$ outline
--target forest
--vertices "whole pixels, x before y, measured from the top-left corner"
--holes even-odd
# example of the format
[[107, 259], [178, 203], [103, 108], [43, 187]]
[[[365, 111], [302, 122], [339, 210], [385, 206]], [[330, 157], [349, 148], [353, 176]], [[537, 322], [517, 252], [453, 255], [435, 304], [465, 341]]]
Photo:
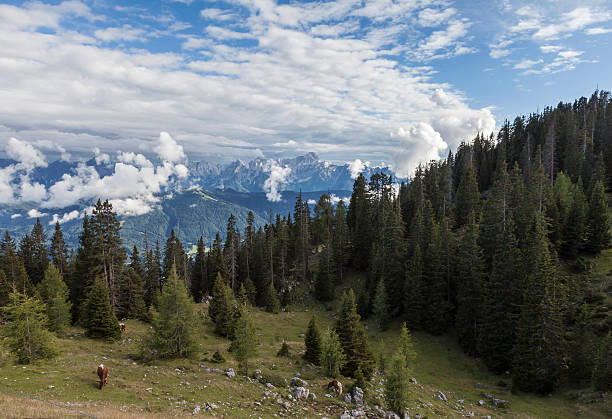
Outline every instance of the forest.
[[[2, 332], [20, 363], [56, 355], [50, 335], [72, 324], [82, 326], [90, 338], [119, 339], [118, 319], [138, 319], [153, 325], [139, 355], [143, 359], [187, 357], [194, 353], [195, 303], [209, 302], [208, 316], [215, 322], [215, 332], [232, 340], [230, 350], [248, 375], [248, 359], [256, 342], [250, 321], [250, 307], [260, 307], [274, 314], [311, 296], [324, 303], [342, 298], [334, 329], [322, 334], [313, 319], [308, 327], [305, 357], [333, 378], [340, 373], [362, 382], [371, 380], [378, 363], [360, 319], [374, 318], [380, 330], [403, 323], [403, 341], [390, 365], [386, 395], [391, 409], [401, 413], [407, 377], [402, 370], [412, 363], [410, 331], [424, 331], [435, 335], [452, 334], [466, 354], [480, 358], [493, 373], [511, 375], [513, 389], [545, 395], [560, 388], [590, 386], [606, 392], [612, 388], [612, 318], [594, 313], [595, 303], [584, 280], [591, 258], [611, 246], [609, 194], [612, 183], [612, 108], [610, 92], [598, 91], [591, 96], [504, 123], [497, 135], [478, 135], [442, 160], [422, 163], [408, 182], [396, 185], [391, 176], [381, 173], [356, 178], [348, 206], [341, 200], [335, 206], [325, 193], [312, 208], [298, 195], [293, 213], [278, 215], [259, 227], [250, 213], [244, 231], [238, 231], [234, 215], [227, 222], [227, 236], [206, 244], [201, 238], [194, 255], [188, 255], [173, 231], [165, 243], [149, 242], [145, 233], [141, 248], [124, 249], [120, 236], [121, 226], [109, 202], [98, 201], [90, 216], [85, 215], [77, 249], [67, 249], [59, 222], [49, 244], [39, 220], [18, 244], [7, 230], [0, 244], [0, 299]], [[335, 289], [353, 272], [363, 272], [366, 285], [338, 296]], [[32, 324], [24, 325], [24, 313], [31, 313]]]

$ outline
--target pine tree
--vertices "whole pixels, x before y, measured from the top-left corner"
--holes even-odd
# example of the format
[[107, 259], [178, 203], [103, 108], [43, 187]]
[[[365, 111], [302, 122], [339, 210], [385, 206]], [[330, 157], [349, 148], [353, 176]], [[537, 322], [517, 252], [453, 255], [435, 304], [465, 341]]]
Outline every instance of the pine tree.
[[144, 321], [148, 319], [146, 305], [144, 299], [144, 282], [142, 278], [131, 266], [122, 276], [121, 280], [118, 305], [118, 315], [122, 318], [128, 318], [142, 320]]
[[347, 214], [347, 222], [351, 235], [351, 242], [353, 246], [353, 263], [357, 269], [364, 270], [368, 265], [371, 245], [369, 204], [367, 196], [365, 177], [360, 173], [354, 183], [349, 208]]
[[[0, 269], [0, 307], [6, 306], [9, 302], [9, 296], [13, 291], [12, 284], [9, 283], [3, 270]], [[2, 314], [0, 309], [0, 319], [2, 318], [1, 315]]]
[[353, 376], [359, 366], [362, 370], [364, 375], [368, 380], [372, 376], [375, 363], [375, 359], [370, 349], [364, 327], [359, 322], [360, 316], [356, 313], [356, 308], [354, 294], [351, 288], [348, 293], [344, 293], [341, 303], [341, 307], [335, 327], [342, 345], [342, 349], [346, 357], [346, 362], [341, 370], [344, 376]]
[[170, 276], [173, 265], [177, 272], [178, 278], [185, 282], [189, 290], [190, 286], [189, 281], [190, 281], [187, 263], [187, 257], [180, 241], [176, 236], [174, 231], [172, 228], [170, 237], [167, 240], [164, 250], [162, 274], [163, 278], [166, 279]]
[[608, 391], [612, 390], [612, 332], [608, 332], [607, 336], [601, 341], [597, 357], [593, 374], [593, 385], [596, 390], [603, 391]]
[[398, 352], [404, 360], [406, 368], [410, 368], [416, 359], [417, 355], [412, 338], [411, 334], [408, 328], [406, 327], [406, 323], [404, 322], [401, 327], [400, 332], [398, 348]]
[[608, 201], [604, 189], [603, 182], [597, 181], [592, 189], [590, 197], [587, 231], [587, 239], [586, 248], [591, 252], [597, 254], [610, 246], [612, 238], [610, 231], [611, 226], [608, 214]]
[[304, 338], [305, 340], [305, 345], [306, 349], [304, 355], [304, 359], [309, 362], [315, 365], [320, 365], [321, 361], [322, 351], [322, 345], [320, 332], [318, 328], [315, 315], [314, 314], [308, 325], [308, 328]]
[[238, 233], [236, 229], [236, 220], [233, 214], [230, 214], [228, 221], [226, 239], [223, 252], [227, 268], [227, 276], [230, 286], [233, 291], [237, 291], [237, 262], [239, 239]]
[[70, 290], [70, 299], [72, 303], [72, 317], [73, 323], [79, 323], [85, 326], [86, 320], [84, 317], [84, 309], [87, 299], [87, 293], [94, 281], [95, 276], [94, 272], [93, 239], [93, 234], [88, 217], [85, 213], [83, 220], [82, 227], [82, 231], [79, 237], [79, 247], [77, 250], [76, 258], [72, 274], [68, 283]]
[[33, 228], [30, 236], [32, 243], [32, 258], [33, 262], [32, 271], [27, 273], [34, 286], [38, 284], [44, 279], [45, 271], [49, 265], [49, 261], [47, 248], [46, 237], [40, 220], [37, 218], [36, 223]]
[[385, 288], [385, 281], [381, 278], [378, 282], [375, 293], [373, 303], [372, 311], [377, 324], [379, 328], [385, 330], [388, 324], [389, 320], [389, 312], [390, 310], [387, 301], [388, 297]]
[[290, 356], [290, 352], [289, 347], [286, 341], [284, 339], [280, 349], [277, 353], [276, 356], [279, 357], [288, 357]]
[[250, 306], [250, 303], [246, 289], [243, 283], [241, 283], [237, 293], [236, 294], [236, 300], [241, 304], [246, 306]]
[[385, 401], [388, 408], [399, 415], [403, 414], [407, 407], [409, 398], [408, 385], [409, 387], [409, 372], [402, 354], [398, 351], [392, 358], [388, 369], [387, 370], [384, 391]]
[[409, 266], [404, 286], [404, 318], [411, 329], [416, 329], [422, 326], [422, 316], [425, 310], [423, 274], [422, 259], [420, 246], [417, 244], [414, 250]]
[[244, 372], [247, 377], [248, 375], [248, 360], [254, 356], [256, 351], [257, 341], [256, 331], [248, 308], [243, 305], [239, 305], [239, 314], [235, 322], [231, 346], [231, 351], [239, 366]]
[[102, 275], [97, 275], [89, 292], [87, 301], [84, 310], [84, 317], [86, 332], [86, 336], [96, 338], [119, 339], [121, 335], [120, 327], [110, 305], [109, 292], [108, 288]]
[[574, 323], [570, 329], [568, 336], [569, 369], [568, 372], [573, 383], [582, 384], [587, 382], [592, 378], [594, 363], [596, 356], [596, 351], [594, 343], [594, 336], [590, 322], [592, 315], [586, 303], [583, 303], [576, 312]]
[[279, 299], [276, 290], [271, 283], [267, 288], [264, 298], [265, 310], [270, 313], [279, 313], [281, 308]]
[[209, 307], [209, 315], [215, 324], [215, 333], [221, 336], [228, 336], [231, 329], [232, 307], [232, 295], [231, 291], [219, 273], [218, 273], [213, 287], [212, 300]]
[[62, 278], [59, 270], [52, 263], [47, 269], [43, 280], [38, 287], [42, 301], [45, 305], [45, 310], [48, 320], [48, 327], [51, 331], [60, 332], [71, 323], [71, 318], [70, 314], [71, 304], [69, 300], [69, 291], [67, 286]]
[[483, 287], [484, 263], [481, 250], [478, 244], [478, 228], [473, 213], [468, 219], [466, 227], [459, 249], [457, 260], [457, 311], [455, 324], [459, 343], [467, 353], [473, 355], [477, 353], [477, 347], [479, 324], [481, 320], [481, 312], [483, 300]]
[[515, 341], [516, 323], [520, 313], [523, 289], [520, 270], [521, 262], [521, 256], [516, 238], [514, 234], [514, 223], [511, 217], [508, 217], [504, 230], [498, 233], [494, 246], [492, 260], [492, 267], [484, 287], [484, 296], [479, 330], [478, 351], [487, 367], [495, 373], [501, 373], [510, 369], [512, 362], [512, 349]]
[[315, 285], [315, 294], [318, 300], [325, 302], [330, 301], [334, 298], [334, 282], [332, 278], [332, 250], [328, 247], [322, 251], [319, 264], [319, 271], [316, 278]]
[[196, 352], [197, 321], [193, 301], [188, 295], [184, 281], [179, 279], [175, 268], [172, 268], [169, 276], [164, 284], [159, 304], [159, 314], [154, 317], [150, 334], [144, 339], [141, 354], [144, 359], [188, 358]]
[[535, 212], [531, 236], [532, 243], [531, 248], [535, 258], [535, 262], [524, 286], [523, 302], [517, 326], [516, 339], [513, 351], [513, 386], [523, 391], [529, 391], [545, 394], [557, 388], [561, 381], [564, 370], [563, 333], [561, 321], [560, 300], [563, 296], [564, 292], [557, 276], [555, 262], [550, 253], [546, 230], [540, 215]]
[[334, 378], [338, 378], [344, 365], [346, 357], [343, 351], [339, 336], [333, 329], [328, 329], [325, 339], [322, 346], [321, 363], [323, 368], [323, 372], [327, 377]]
[[51, 358], [56, 355], [57, 351], [54, 345], [53, 335], [44, 327], [48, 324], [48, 319], [44, 312], [44, 304], [36, 298], [29, 297], [21, 293], [11, 293], [9, 298], [10, 304], [3, 308], [3, 317], [7, 324], [0, 330], [7, 341], [9, 350], [17, 357], [17, 362], [23, 364], [28, 364], [38, 359], [46, 359]]
[[210, 290], [207, 279], [206, 258], [204, 242], [201, 236], [198, 241], [196, 255], [193, 267], [191, 273], [191, 294], [195, 301], [200, 302], [204, 294], [208, 293]]
[[68, 261], [68, 249], [64, 240], [63, 235], [59, 221], [55, 225], [54, 233], [52, 237], [50, 250], [50, 254], [52, 259], [52, 263], [57, 267], [62, 277], [66, 278], [67, 273]]
[[456, 218], [455, 220], [458, 227], [465, 225], [469, 220], [470, 214], [472, 213], [479, 214], [479, 195], [477, 178], [473, 168], [470, 163], [463, 173], [456, 195], [456, 205], [455, 210]]
[[573, 259], [577, 257], [579, 252], [584, 248], [586, 238], [587, 206], [585, 197], [583, 192], [581, 179], [574, 187], [573, 200], [563, 231], [563, 240], [561, 248], [561, 252], [564, 257]]

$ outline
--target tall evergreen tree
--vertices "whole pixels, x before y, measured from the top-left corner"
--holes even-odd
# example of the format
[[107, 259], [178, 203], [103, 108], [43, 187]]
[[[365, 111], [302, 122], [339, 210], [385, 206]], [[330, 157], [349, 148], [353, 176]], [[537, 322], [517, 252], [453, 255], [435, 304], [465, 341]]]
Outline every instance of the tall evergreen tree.
[[204, 294], [210, 291], [207, 278], [207, 269], [205, 249], [203, 237], [200, 237], [197, 244], [197, 248], [195, 260], [191, 272], [191, 294], [196, 302], [200, 302]]
[[228, 336], [231, 330], [232, 310], [232, 292], [223, 279], [220, 273], [218, 273], [213, 287], [212, 300], [209, 306], [209, 315], [215, 324], [215, 333], [221, 336]]
[[410, 328], [415, 329], [421, 327], [422, 321], [422, 316], [425, 310], [423, 274], [422, 259], [420, 247], [417, 243], [412, 256], [407, 273], [406, 279], [404, 285], [404, 300], [403, 304], [404, 310], [404, 317]]
[[320, 365], [321, 361], [322, 351], [322, 345], [320, 332], [318, 328], [315, 315], [313, 315], [308, 325], [307, 331], [305, 335], [305, 344], [306, 350], [304, 354], [304, 359], [309, 362], [315, 365]]
[[3, 307], [3, 318], [7, 323], [0, 331], [7, 341], [10, 352], [17, 357], [17, 362], [23, 364], [28, 364], [38, 359], [46, 359], [51, 358], [57, 354], [57, 350], [54, 345], [53, 335], [45, 328], [48, 323], [48, 319], [45, 314], [44, 304], [34, 297], [29, 297], [24, 294], [18, 293], [11, 293], [9, 306]]
[[84, 317], [84, 306], [85, 306], [89, 289], [93, 283], [95, 276], [93, 266], [94, 262], [93, 235], [88, 216], [85, 214], [83, 218], [82, 231], [79, 237], [79, 247], [77, 250], [74, 267], [69, 283], [70, 293], [70, 299], [72, 303], [72, 315], [73, 323], [80, 323], [84, 325], [86, 321]]
[[164, 250], [163, 263], [163, 278], [166, 279], [170, 276], [173, 265], [177, 272], [178, 277], [183, 281], [184, 281], [188, 289], [190, 288], [187, 263], [187, 257], [180, 241], [176, 235], [172, 228], [170, 236], [167, 240]]
[[608, 202], [602, 181], [597, 181], [592, 189], [590, 197], [587, 230], [587, 240], [586, 247], [591, 252], [597, 254], [611, 245], [612, 235], [610, 232], [611, 228], [611, 223], [608, 214]]
[[170, 274], [164, 284], [159, 304], [159, 313], [153, 320], [151, 333], [144, 340], [141, 354], [146, 359], [186, 358], [192, 356], [196, 350], [197, 321], [193, 301], [188, 295], [186, 285], [178, 276], [175, 268], [171, 268]]
[[103, 276], [99, 274], [94, 280], [89, 292], [87, 302], [84, 308], [84, 314], [86, 333], [88, 337], [96, 338], [119, 339], [121, 335], [121, 331], [117, 320], [110, 304], [109, 291]]
[[45, 277], [38, 287], [42, 301], [45, 305], [45, 310], [48, 320], [48, 327], [51, 331], [60, 332], [71, 323], [71, 316], [70, 314], [71, 304], [69, 300], [69, 291], [67, 286], [63, 279], [59, 270], [54, 264], [50, 264], [45, 273]]
[[231, 346], [231, 351], [237, 361], [239, 366], [244, 372], [247, 377], [248, 375], [248, 360], [254, 356], [257, 344], [257, 338], [256, 331], [248, 307], [244, 305], [238, 305], [238, 314], [234, 322]]
[[412, 338], [411, 334], [404, 321], [401, 327], [400, 332], [398, 348], [398, 352], [404, 360], [405, 367], [410, 368], [413, 364], [416, 359], [417, 355]]
[[600, 391], [610, 391], [612, 388], [612, 332], [608, 332], [607, 336], [602, 340], [598, 352], [593, 375], [593, 384], [594, 388]]
[[382, 277], [377, 284], [376, 291], [374, 297], [372, 311], [377, 324], [379, 328], [384, 330], [387, 326], [390, 319], [389, 313], [390, 311], [388, 303], [388, 298], [387, 293], [385, 289], [385, 282]]
[[49, 264], [46, 235], [38, 217], [31, 232], [32, 250], [33, 268], [32, 272], [28, 272], [28, 276], [34, 285], [39, 284], [44, 278], [46, 270]]
[[365, 377], [369, 380], [373, 373], [375, 360], [370, 348], [364, 327], [359, 323], [360, 317], [357, 313], [354, 294], [351, 288], [348, 293], [344, 293], [341, 302], [341, 308], [337, 320], [335, 328], [338, 334], [346, 358], [346, 362], [341, 370], [344, 376], [353, 376], [358, 367], [361, 369]]
[[325, 338], [323, 342], [321, 358], [321, 364], [325, 375], [331, 378], [335, 378], [339, 377], [340, 373], [344, 366], [346, 359], [339, 336], [333, 329], [328, 329]]
[[144, 281], [137, 271], [130, 267], [122, 275], [121, 280], [117, 313], [120, 318], [128, 318], [142, 320], [147, 320], [147, 311], [144, 299]]
[[471, 213], [479, 214], [479, 194], [477, 178], [471, 163], [467, 167], [464, 171], [459, 184], [456, 195], [455, 217], [456, 225], [459, 226], [464, 226], [468, 221]]
[[478, 338], [479, 326], [483, 301], [483, 287], [484, 265], [481, 248], [478, 244], [478, 226], [472, 214], [468, 219], [457, 257], [457, 311], [455, 324], [459, 343], [468, 354], [476, 354]]
[[347, 216], [347, 222], [351, 235], [351, 241], [353, 248], [353, 263], [356, 268], [363, 271], [368, 265], [371, 244], [369, 204], [367, 194], [365, 177], [360, 173], [354, 183]]
[[52, 237], [50, 249], [50, 253], [52, 262], [58, 269], [61, 276], [65, 278], [68, 273], [67, 271], [68, 263], [68, 249], [63, 237], [63, 233], [59, 221], [57, 221], [55, 225], [54, 233]]
[[408, 406], [409, 394], [408, 385], [409, 387], [409, 371], [406, 365], [403, 356], [397, 351], [393, 356], [386, 374], [386, 378], [384, 388], [384, 394], [387, 407], [398, 415], [402, 415]]

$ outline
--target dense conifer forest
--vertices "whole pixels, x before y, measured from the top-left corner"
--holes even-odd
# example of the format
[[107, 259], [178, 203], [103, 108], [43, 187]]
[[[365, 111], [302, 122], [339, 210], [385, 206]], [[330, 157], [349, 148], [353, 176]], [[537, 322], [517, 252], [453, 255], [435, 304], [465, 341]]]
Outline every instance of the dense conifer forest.
[[[82, 326], [90, 337], [115, 339], [120, 336], [117, 319], [130, 318], [153, 323], [150, 334], [143, 342], [141, 359], [187, 357], [194, 352], [193, 335], [198, 319], [192, 304], [210, 300], [208, 316], [215, 322], [215, 333], [230, 338], [235, 359], [248, 372], [248, 361], [256, 343], [248, 308], [255, 305], [275, 314], [289, 304], [298, 304], [311, 294], [323, 303], [342, 298], [334, 329], [321, 333], [314, 318], [303, 328], [306, 333], [306, 358], [333, 377], [339, 373], [360, 380], [370, 380], [378, 363], [360, 319], [372, 316], [381, 330], [405, 321], [402, 335], [407, 342], [388, 364], [398, 366], [388, 381], [389, 404], [403, 410], [402, 397], [407, 377], [403, 370], [412, 362], [409, 330], [453, 335], [466, 353], [480, 358], [492, 372], [511, 375], [514, 389], [545, 395], [563, 386], [590, 384], [603, 391], [612, 386], [610, 360], [612, 319], [594, 314], [594, 301], [587, 291], [584, 275], [590, 268], [585, 255], [596, 255], [611, 245], [608, 196], [612, 182], [612, 98], [608, 92], [597, 92], [591, 96], [504, 123], [497, 136], [478, 135], [442, 160], [421, 164], [407, 184], [395, 185], [391, 176], [380, 173], [356, 178], [349, 204], [333, 204], [329, 195], [323, 194], [313, 208], [298, 196], [293, 213], [278, 215], [259, 227], [250, 213], [245, 231], [237, 231], [234, 215], [227, 222], [227, 235], [207, 244], [200, 238], [195, 255], [188, 255], [173, 231], [164, 244], [144, 239], [141, 248], [123, 249], [120, 234], [121, 226], [109, 202], [98, 201], [90, 216], [84, 216], [78, 249], [67, 249], [59, 222], [49, 241], [39, 221], [18, 244], [6, 230], [0, 246], [0, 302], [4, 332], [21, 363], [55, 355], [49, 336], [73, 323]], [[365, 272], [365, 287], [334, 295], [349, 272]], [[22, 324], [23, 313], [31, 313], [32, 324]]]

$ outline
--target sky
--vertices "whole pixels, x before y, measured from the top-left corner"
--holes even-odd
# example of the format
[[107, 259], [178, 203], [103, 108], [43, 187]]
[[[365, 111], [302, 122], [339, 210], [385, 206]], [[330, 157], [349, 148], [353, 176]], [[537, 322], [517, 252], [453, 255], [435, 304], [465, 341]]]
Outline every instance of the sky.
[[[21, 169], [56, 159], [131, 155], [145, 166], [169, 164], [168, 171], [183, 174], [185, 159], [218, 161], [299, 155], [313, 150], [322, 158], [336, 163], [362, 161], [390, 164], [401, 176], [410, 176], [417, 164], [443, 156], [479, 132], [494, 133], [503, 121], [591, 93], [597, 88], [612, 89], [612, 1], [423, 0], [251, 1], [157, 0], [143, 1], [71, 0], [67, 1], [3, 1], [0, 12], [0, 157], [29, 156], [34, 160], [19, 162]], [[10, 174], [0, 174], [0, 194], [9, 187], [18, 168]], [[184, 159], [166, 158], [173, 150], [156, 151], [165, 135], [167, 145]]]

